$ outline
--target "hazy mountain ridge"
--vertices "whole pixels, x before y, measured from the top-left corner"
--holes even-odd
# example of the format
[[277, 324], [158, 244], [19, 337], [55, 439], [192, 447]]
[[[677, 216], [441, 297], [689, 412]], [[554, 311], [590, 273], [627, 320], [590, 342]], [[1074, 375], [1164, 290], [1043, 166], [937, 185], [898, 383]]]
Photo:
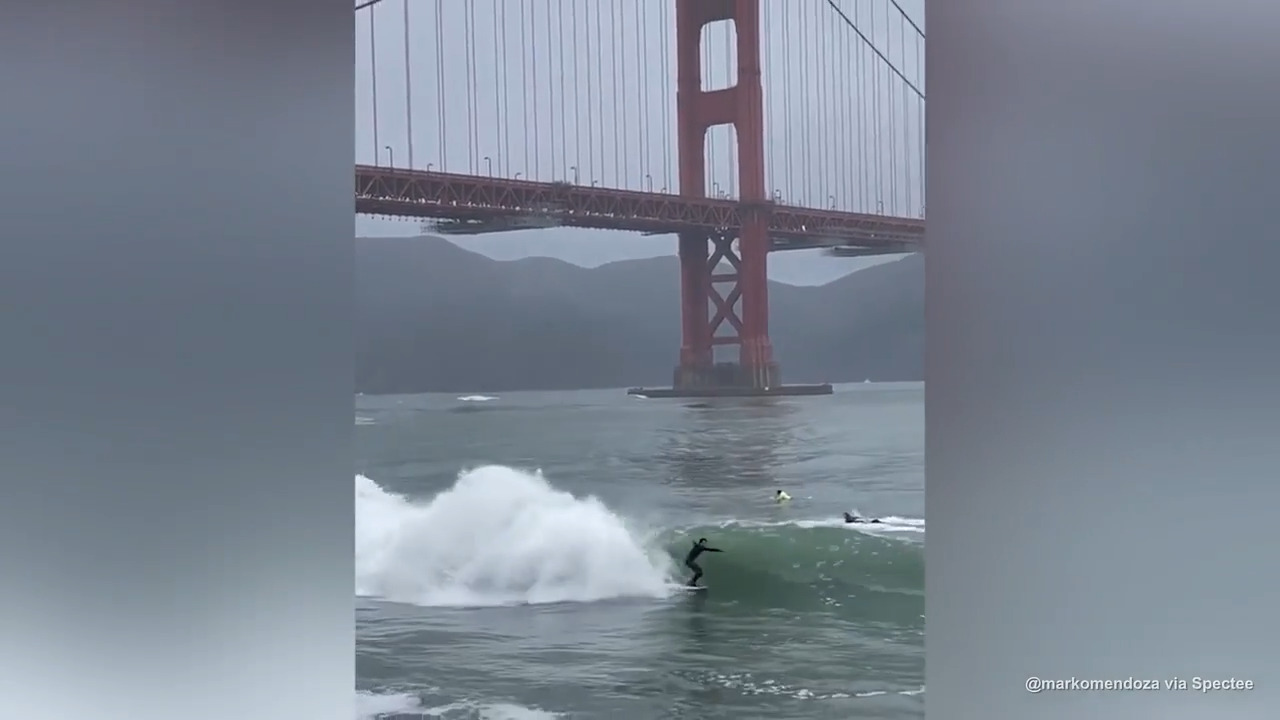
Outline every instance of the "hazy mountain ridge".
[[[680, 341], [678, 260], [674, 256], [616, 262], [589, 269], [546, 257], [497, 262], [436, 237], [356, 239], [356, 391], [371, 393], [416, 392], [473, 392], [669, 384]], [[922, 379], [924, 356], [924, 258], [915, 256], [868, 268], [822, 286], [806, 288], [770, 282], [770, 331], [786, 382]]]

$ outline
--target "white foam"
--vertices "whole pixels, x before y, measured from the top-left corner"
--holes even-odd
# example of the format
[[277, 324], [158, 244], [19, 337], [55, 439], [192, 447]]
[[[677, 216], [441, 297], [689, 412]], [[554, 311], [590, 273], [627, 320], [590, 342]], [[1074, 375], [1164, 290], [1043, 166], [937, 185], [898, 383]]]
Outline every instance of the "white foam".
[[730, 520], [719, 523], [719, 527], [784, 527], [817, 528], [822, 527], [841, 528], [874, 534], [879, 533], [904, 532], [924, 533], [926, 529], [926, 521], [922, 518], [911, 518], [896, 516], [880, 517], [881, 523], [847, 523], [841, 518], [801, 519], [793, 519], [777, 521], [750, 521]]
[[924, 687], [910, 690], [875, 690], [832, 692], [819, 692], [769, 679], [761, 680], [757, 679], [750, 673], [711, 673], [702, 681], [707, 684], [737, 691], [744, 695], [786, 697], [801, 700], [825, 700], [874, 697], [887, 695], [916, 696], [924, 693]]
[[842, 527], [846, 529], [869, 534], [894, 533], [922, 533], [926, 531], [924, 518], [909, 518], [898, 516], [885, 516], [879, 518], [881, 523], [846, 523], [842, 518], [811, 521], [798, 521], [797, 524], [803, 527]]
[[476, 718], [483, 720], [552, 720], [560, 715], [539, 709], [506, 703], [484, 703], [460, 702], [426, 708], [417, 696], [406, 693], [356, 691], [356, 720], [379, 720], [386, 717], [405, 716], [444, 720], [457, 717]]
[[357, 691], [356, 696], [356, 720], [376, 720], [380, 717], [397, 714], [426, 713], [417, 696], [405, 693], [385, 693]]
[[465, 395], [455, 398], [458, 400], [464, 402], [490, 402], [500, 399], [496, 396], [478, 395]]
[[561, 716], [557, 714], [535, 708], [503, 703], [484, 705], [477, 708], [478, 714], [482, 720], [552, 720]]
[[488, 704], [465, 702], [459, 702], [426, 709], [422, 713], [423, 719], [440, 720], [466, 719], [491, 720], [553, 720], [561, 715], [539, 709], [506, 703], [496, 703]]
[[579, 498], [554, 488], [538, 473], [528, 473], [502, 466], [486, 466], [461, 473], [453, 487], [420, 504], [386, 490], [362, 474], [355, 477], [356, 547], [356, 594], [419, 605], [466, 607], [596, 600], [623, 597], [666, 597], [672, 561], [658, 549], [649, 547], [605, 505], [593, 497]]

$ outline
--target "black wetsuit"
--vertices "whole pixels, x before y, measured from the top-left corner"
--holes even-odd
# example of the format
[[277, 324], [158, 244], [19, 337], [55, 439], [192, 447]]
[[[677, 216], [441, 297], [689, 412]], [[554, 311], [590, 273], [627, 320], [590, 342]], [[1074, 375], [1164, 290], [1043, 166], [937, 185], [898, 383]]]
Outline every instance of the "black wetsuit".
[[859, 518], [848, 513], [844, 513], [844, 519], [846, 523], [865, 523], [878, 524], [882, 522], [880, 519], [875, 519]]
[[696, 542], [693, 546], [685, 558], [685, 566], [694, 571], [694, 574], [687, 584], [690, 586], [696, 586], [697, 582], [703, 575], [703, 571], [696, 561], [696, 558], [700, 556], [703, 552], [723, 552], [722, 550], [711, 547], [702, 542]]

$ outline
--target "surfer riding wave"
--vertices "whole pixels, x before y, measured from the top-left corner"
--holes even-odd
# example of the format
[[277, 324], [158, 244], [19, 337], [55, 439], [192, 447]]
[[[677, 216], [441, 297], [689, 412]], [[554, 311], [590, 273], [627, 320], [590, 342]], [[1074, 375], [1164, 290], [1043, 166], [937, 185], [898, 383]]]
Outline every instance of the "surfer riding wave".
[[697, 587], [698, 580], [703, 576], [703, 570], [696, 560], [703, 552], [723, 552], [723, 550], [708, 546], [706, 538], [699, 538], [694, 544], [686, 556], [684, 563], [686, 567], [692, 570], [694, 574], [688, 582], [688, 587]]

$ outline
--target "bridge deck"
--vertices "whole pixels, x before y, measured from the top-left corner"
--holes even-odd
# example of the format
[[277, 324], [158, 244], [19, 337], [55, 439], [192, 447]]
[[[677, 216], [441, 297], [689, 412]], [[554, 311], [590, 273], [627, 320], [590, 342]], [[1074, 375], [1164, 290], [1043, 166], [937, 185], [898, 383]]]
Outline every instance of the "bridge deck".
[[[695, 229], [714, 230], [741, 227], [743, 215], [756, 209], [737, 200], [693, 197], [557, 183], [358, 165], [355, 169], [357, 214], [469, 221], [532, 218], [535, 225], [556, 225], [653, 233], [670, 233]], [[855, 246], [903, 251], [917, 249], [923, 244], [925, 220], [797, 207], [767, 202], [758, 207], [769, 215], [769, 233], [777, 248], [794, 247]]]

